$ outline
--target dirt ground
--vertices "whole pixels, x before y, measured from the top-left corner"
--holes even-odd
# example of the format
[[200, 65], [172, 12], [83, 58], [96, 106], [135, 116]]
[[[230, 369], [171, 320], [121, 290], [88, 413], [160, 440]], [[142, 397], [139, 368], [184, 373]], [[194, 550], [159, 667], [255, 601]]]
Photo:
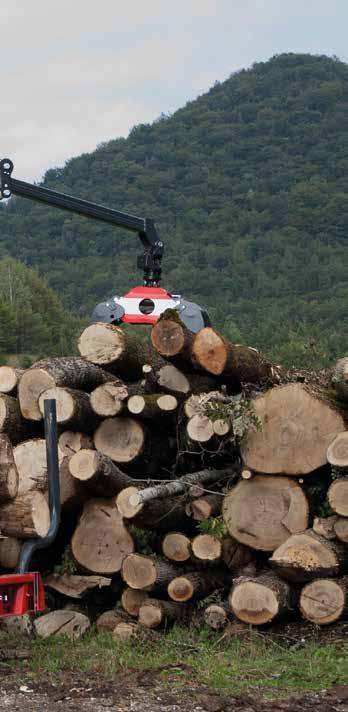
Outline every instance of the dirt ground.
[[183, 665], [184, 678], [181, 678], [180, 689], [176, 689], [177, 678], [174, 674], [171, 682], [170, 669], [166, 668], [167, 676], [165, 682], [161, 679], [162, 668], [140, 671], [130, 669], [122, 670], [112, 682], [104, 680], [95, 672], [92, 678], [86, 679], [86, 674], [64, 671], [61, 678], [54, 683], [45, 680], [34, 682], [22, 673], [20, 681], [17, 674], [9, 672], [8, 668], [0, 669], [0, 712], [8, 710], [12, 712], [90, 712], [179, 712], [331, 712], [348, 712], [348, 685], [338, 685], [327, 691], [302, 695], [296, 698], [278, 701], [261, 701], [249, 695], [236, 698], [228, 697], [204, 686], [195, 685], [190, 678], [190, 669]]

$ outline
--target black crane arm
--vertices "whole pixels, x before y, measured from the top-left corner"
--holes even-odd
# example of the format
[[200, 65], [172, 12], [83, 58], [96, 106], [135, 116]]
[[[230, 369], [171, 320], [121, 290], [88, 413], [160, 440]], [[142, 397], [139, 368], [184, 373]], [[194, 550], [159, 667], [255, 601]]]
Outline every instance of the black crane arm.
[[164, 243], [159, 237], [153, 220], [149, 218], [141, 218], [59, 192], [12, 178], [13, 163], [10, 159], [6, 158], [0, 161], [0, 199], [8, 199], [12, 194], [27, 198], [37, 202], [45, 203], [51, 206], [67, 210], [80, 215], [118, 226], [137, 233], [144, 247], [144, 253], [138, 257], [137, 266], [144, 270], [144, 286], [158, 286], [161, 275], [161, 261], [164, 249]]

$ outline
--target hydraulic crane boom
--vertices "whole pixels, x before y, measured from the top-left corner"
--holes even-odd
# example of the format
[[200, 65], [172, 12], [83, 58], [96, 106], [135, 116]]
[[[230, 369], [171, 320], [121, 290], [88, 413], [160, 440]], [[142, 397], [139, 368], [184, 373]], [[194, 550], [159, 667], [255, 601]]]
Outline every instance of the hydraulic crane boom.
[[137, 266], [144, 270], [144, 286], [151, 287], [157, 287], [161, 277], [161, 261], [164, 249], [164, 243], [159, 237], [153, 221], [149, 218], [142, 218], [131, 215], [85, 200], [26, 182], [12, 178], [13, 163], [10, 159], [6, 158], [0, 161], [0, 199], [7, 199], [13, 194], [81, 215], [121, 227], [138, 234], [145, 251], [138, 257]]

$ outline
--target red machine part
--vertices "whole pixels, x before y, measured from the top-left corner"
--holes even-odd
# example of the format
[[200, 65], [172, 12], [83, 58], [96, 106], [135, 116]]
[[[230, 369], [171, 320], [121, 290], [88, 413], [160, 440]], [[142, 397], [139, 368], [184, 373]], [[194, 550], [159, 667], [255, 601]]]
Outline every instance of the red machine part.
[[41, 576], [38, 572], [33, 572], [24, 574], [13, 574], [0, 576], [0, 617], [16, 616], [20, 616], [26, 613], [36, 613], [44, 610], [45, 606], [44, 595], [44, 588]]
[[124, 308], [125, 313], [121, 320], [122, 322], [136, 324], [152, 324], [156, 323], [162, 313], [169, 308], [174, 309], [180, 302], [180, 298], [174, 297], [164, 289], [159, 287], [148, 287], [141, 286], [131, 289], [125, 296], [117, 298], [117, 302]]

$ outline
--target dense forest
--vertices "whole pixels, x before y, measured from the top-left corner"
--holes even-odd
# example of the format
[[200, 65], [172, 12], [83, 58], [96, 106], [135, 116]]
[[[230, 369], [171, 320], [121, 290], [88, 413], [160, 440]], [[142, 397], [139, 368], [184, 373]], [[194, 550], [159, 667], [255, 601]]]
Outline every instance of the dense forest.
[[[140, 215], [154, 218], [166, 245], [163, 286], [207, 306], [214, 321], [230, 338], [254, 345], [285, 364], [325, 365], [347, 351], [348, 333], [348, 128], [348, 66], [335, 58], [285, 53], [236, 73], [171, 116], [161, 116], [155, 123], [135, 126], [126, 139], [120, 138], [98, 146], [97, 150], [70, 160], [64, 167], [48, 170], [43, 185]], [[65, 307], [82, 317], [90, 312], [95, 303], [141, 282], [141, 274], [136, 271], [136, 257], [139, 247], [134, 236], [117, 229], [20, 199], [12, 199], [0, 211], [0, 257], [15, 256], [29, 266], [35, 266], [62, 299]]]

